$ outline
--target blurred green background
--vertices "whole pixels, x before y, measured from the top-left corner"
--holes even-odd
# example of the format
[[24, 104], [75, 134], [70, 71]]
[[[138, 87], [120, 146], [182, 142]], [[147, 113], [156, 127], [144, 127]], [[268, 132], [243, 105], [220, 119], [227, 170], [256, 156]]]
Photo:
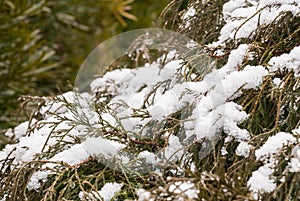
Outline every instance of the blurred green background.
[[41, 96], [48, 96], [52, 94], [59, 93], [58, 89], [65, 91], [70, 90], [69, 83], [73, 83], [79, 67], [91, 50], [105, 40], [124, 31], [140, 28], [155, 27], [158, 22], [160, 13], [170, 0], [67, 0], [0, 0], [0, 130], [3, 131], [8, 128], [18, 124], [26, 115], [18, 113], [21, 101], [17, 99], [22, 95]]

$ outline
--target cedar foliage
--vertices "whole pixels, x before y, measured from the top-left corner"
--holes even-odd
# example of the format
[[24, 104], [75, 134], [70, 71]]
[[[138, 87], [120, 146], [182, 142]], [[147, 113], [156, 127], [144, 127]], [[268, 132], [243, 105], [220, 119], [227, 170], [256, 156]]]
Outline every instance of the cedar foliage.
[[[253, 171], [257, 170], [261, 163], [255, 159], [255, 150], [263, 145], [268, 138], [281, 131], [288, 132], [300, 125], [299, 88], [299, 78], [294, 77], [293, 72], [279, 71], [267, 76], [259, 89], [246, 90], [235, 101], [243, 106], [244, 110], [251, 116], [242, 124], [252, 135], [249, 143], [254, 147], [248, 158], [235, 155], [235, 150], [238, 144], [235, 140], [225, 143], [225, 134], [221, 135], [211, 154], [200, 160], [194, 157], [189, 158], [195, 162], [197, 171], [191, 172], [190, 161], [185, 161], [183, 170], [180, 177], [172, 175], [178, 173], [178, 167], [169, 167], [162, 176], [153, 174], [143, 175], [130, 175], [118, 172], [103, 166], [93, 159], [86, 160], [78, 167], [71, 167], [66, 164], [62, 164], [64, 170], [59, 170], [57, 175], [45, 182], [38, 192], [34, 191], [28, 191], [26, 187], [29, 177], [34, 171], [39, 170], [46, 161], [35, 160], [15, 169], [8, 170], [1, 177], [2, 187], [0, 193], [8, 193], [14, 199], [43, 200], [78, 200], [78, 191], [87, 191], [101, 189], [105, 182], [111, 182], [115, 181], [124, 184], [123, 190], [116, 195], [116, 200], [137, 199], [135, 189], [143, 188], [151, 192], [151, 198], [159, 200], [177, 199], [182, 196], [187, 201], [186, 195], [168, 191], [171, 184], [177, 185], [177, 181], [190, 181], [194, 183], [199, 191], [199, 197], [205, 200], [254, 200], [251, 192], [247, 186], [247, 182]], [[166, 7], [161, 16], [164, 22], [163, 26], [186, 34], [201, 44], [206, 45], [217, 39], [220, 29], [224, 23], [221, 16], [222, 6], [226, 1], [218, 0], [199, 1], [195, 0], [185, 1], [178, 1], [174, 0]], [[249, 44], [256, 57], [252, 60], [245, 60], [240, 69], [248, 64], [267, 66], [271, 57], [287, 53], [296, 46], [300, 44], [300, 18], [293, 16], [288, 12], [283, 12], [278, 19], [267, 26], [262, 26], [255, 30], [252, 38], [233, 41], [227, 41], [224, 50], [228, 53], [243, 43]], [[273, 192], [262, 195], [261, 200], [299, 200], [300, 187], [298, 183], [300, 173], [287, 173], [285, 179]], [[295, 145], [284, 147], [277, 156], [279, 162], [274, 177], [278, 182], [283, 176], [287, 165], [286, 158], [291, 157], [290, 151]], [[190, 25], [188, 29], [178, 25], [188, 22], [182, 22], [180, 17], [192, 6], [197, 10], [197, 14], [188, 20]], [[216, 57], [214, 48], [205, 50], [217, 61], [217, 67], [221, 67], [228, 60], [228, 54]], [[29, 100], [37, 103], [35, 107], [36, 111], [44, 104], [43, 100], [34, 97]], [[283, 87], [279, 89], [275, 87], [272, 80], [280, 77], [283, 81]], [[131, 148], [151, 150], [152, 147], [144, 147], [147, 143], [137, 145], [133, 143]], [[178, 120], [175, 115], [168, 124], [172, 129]], [[220, 153], [224, 146], [228, 154], [224, 156]], [[197, 146], [191, 148], [191, 153], [197, 153]], [[47, 153], [50, 157], [56, 150], [52, 150]], [[116, 133], [123, 135], [122, 131], [116, 129]], [[162, 143], [158, 138], [157, 143]], [[6, 163], [10, 163], [9, 158]]]

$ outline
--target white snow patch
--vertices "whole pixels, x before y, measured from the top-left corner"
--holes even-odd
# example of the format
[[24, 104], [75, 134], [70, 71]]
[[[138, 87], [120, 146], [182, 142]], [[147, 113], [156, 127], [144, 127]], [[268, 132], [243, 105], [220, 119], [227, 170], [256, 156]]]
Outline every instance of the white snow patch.
[[79, 194], [79, 197], [81, 200], [96, 201], [98, 200], [109, 201], [120, 191], [123, 185], [124, 184], [114, 183], [106, 183], [102, 188], [101, 190], [96, 192], [94, 191], [88, 193], [86, 192], [82, 192], [82, 190]]
[[289, 145], [287, 144], [296, 142], [296, 138], [292, 135], [290, 133], [280, 132], [275, 135], [270, 137], [269, 137], [262, 147], [255, 151], [255, 155], [257, 159], [262, 160], [267, 156], [269, 156], [276, 153], [281, 150], [284, 145]]
[[273, 172], [273, 170], [272, 169], [265, 166], [262, 166], [257, 170], [253, 172], [251, 177], [248, 182], [249, 187], [250, 185], [250, 190], [254, 192], [255, 193], [268, 193], [273, 191], [276, 187], [276, 185], [274, 179], [271, 179], [270, 177]]
[[236, 153], [238, 156], [242, 156], [247, 157], [250, 155], [251, 148], [251, 144], [250, 146], [247, 142], [240, 142], [237, 148], [236, 149]]
[[268, 68], [271, 72], [279, 70], [280, 71], [286, 70], [291, 71], [293, 71], [296, 77], [299, 77], [300, 75], [300, 57], [299, 59], [300, 51], [300, 46], [296, 46], [298, 47], [295, 47], [288, 53], [283, 54], [277, 57], [274, 57], [270, 59], [269, 64], [270, 65]]

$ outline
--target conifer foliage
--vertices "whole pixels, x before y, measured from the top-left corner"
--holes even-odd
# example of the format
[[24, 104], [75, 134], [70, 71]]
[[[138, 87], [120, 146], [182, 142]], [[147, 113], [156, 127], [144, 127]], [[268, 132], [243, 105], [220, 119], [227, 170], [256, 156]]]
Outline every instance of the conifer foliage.
[[[300, 2], [291, 0], [263, 0], [259, 1], [231, 0], [227, 2], [217, 0], [197, 1], [177, 1], [173, 0], [163, 12], [164, 25], [192, 38], [203, 46], [203, 52], [191, 55], [189, 51], [180, 53], [185, 55], [185, 59], [179, 58], [175, 52], [159, 52], [149, 56], [148, 51], [127, 55], [125, 61], [133, 66], [121, 68], [112, 67], [103, 76], [96, 78], [90, 85], [92, 94], [82, 93], [75, 97], [76, 90], [50, 97], [27, 97], [28, 102], [36, 102], [34, 113], [29, 120], [6, 132], [14, 141], [0, 152], [1, 182], [0, 196], [4, 200], [173, 200], [300, 200], [300, 150], [299, 146], [300, 120]], [[212, 71], [203, 71], [207, 65], [213, 65]], [[204, 52], [209, 62], [203, 63]], [[89, 103], [93, 103], [95, 107], [90, 107]], [[146, 63], [142, 58], [148, 58]], [[140, 57], [138, 53], [146, 55]], [[148, 167], [148, 171], [141, 171]], [[149, 75], [146, 80], [144, 75]]]

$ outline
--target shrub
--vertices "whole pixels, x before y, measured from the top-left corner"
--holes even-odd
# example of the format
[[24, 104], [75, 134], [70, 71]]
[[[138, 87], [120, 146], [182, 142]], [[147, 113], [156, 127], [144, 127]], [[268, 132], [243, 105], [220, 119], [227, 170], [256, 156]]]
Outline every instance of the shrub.
[[[151, 64], [140, 65], [133, 68], [113, 68], [103, 76], [94, 80], [91, 85], [92, 94], [84, 93], [74, 96], [75, 91], [48, 98], [28, 97], [31, 102], [36, 102], [34, 114], [29, 120], [10, 130], [5, 133], [15, 139], [15, 144], [7, 145], [0, 153], [2, 166], [1, 171], [1, 194], [3, 199], [72, 200], [123, 199], [155, 200], [299, 200], [299, 146], [298, 137], [300, 133], [299, 102], [299, 77], [300, 67], [299, 24], [300, 4], [293, 1], [242, 1], [232, 0], [226, 3], [222, 1], [195, 1], [184, 4], [177, 4], [174, 0], [167, 8], [177, 8], [178, 12], [169, 13], [165, 11], [165, 17], [169, 17], [167, 23], [174, 22], [173, 28], [180, 32], [190, 31], [191, 37], [200, 42], [211, 59], [205, 66], [213, 63], [215, 68], [208, 72], [203, 70], [203, 52], [191, 55], [192, 50], [184, 52], [184, 61], [166, 51], [151, 60]], [[198, 27], [199, 17], [205, 16], [206, 10], [217, 30], [209, 26]], [[209, 23], [209, 18], [205, 18], [201, 26]], [[222, 12], [214, 12], [222, 6]], [[108, 187], [113, 187], [116, 191], [110, 191]], [[128, 61], [133, 58], [128, 55]], [[204, 34], [197, 36], [199, 32]]]

